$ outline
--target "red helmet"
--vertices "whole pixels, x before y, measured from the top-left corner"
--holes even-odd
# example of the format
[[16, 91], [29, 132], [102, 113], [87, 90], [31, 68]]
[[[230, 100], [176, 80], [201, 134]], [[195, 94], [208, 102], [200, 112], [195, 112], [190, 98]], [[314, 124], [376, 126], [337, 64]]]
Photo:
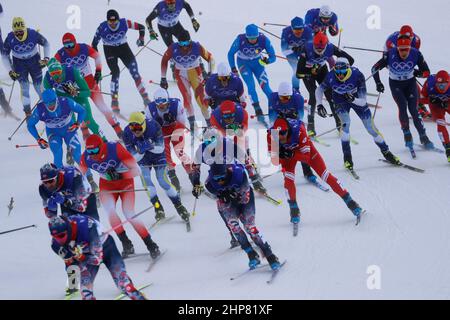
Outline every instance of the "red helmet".
[[436, 75], [436, 88], [441, 92], [446, 92], [448, 89], [450, 85], [450, 77], [447, 71], [443, 70], [440, 70]]
[[74, 48], [76, 46], [77, 42], [75, 36], [71, 33], [65, 33], [62, 38], [62, 42], [65, 48], [70, 49]]
[[405, 25], [401, 27], [399, 34], [399, 36], [405, 36], [411, 38], [414, 36], [413, 30], [411, 26], [407, 25]]
[[289, 124], [287, 120], [283, 118], [278, 118], [274, 123], [273, 128], [271, 129], [277, 130], [280, 134], [287, 133], [289, 130]]
[[222, 115], [226, 115], [230, 116], [235, 115], [236, 111], [236, 105], [233, 101], [227, 100], [223, 102], [222, 102], [220, 106], [220, 108]]
[[86, 153], [90, 155], [96, 156], [102, 154], [103, 154], [105, 145], [103, 140], [99, 135], [93, 134], [86, 139]]
[[320, 53], [324, 51], [329, 41], [327, 36], [323, 33], [320, 32], [316, 34], [313, 39], [313, 46], [316, 51], [320, 51], [317, 53]]

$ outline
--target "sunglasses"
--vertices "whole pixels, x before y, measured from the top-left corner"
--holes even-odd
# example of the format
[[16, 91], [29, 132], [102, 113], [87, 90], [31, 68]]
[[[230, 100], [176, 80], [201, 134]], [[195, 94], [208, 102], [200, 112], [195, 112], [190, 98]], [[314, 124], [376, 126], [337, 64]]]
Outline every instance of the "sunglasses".
[[24, 36], [24, 31], [15, 31], [14, 34], [15, 36], [20, 37]]
[[98, 146], [97, 148], [87, 149], [86, 148], [86, 153], [89, 155], [94, 155], [99, 153], [100, 149]]
[[247, 37], [247, 40], [250, 42], [256, 42], [258, 38], [259, 37]]
[[115, 25], [120, 21], [117, 19], [111, 19], [106, 22], [110, 25]]
[[231, 114], [224, 114], [222, 115], [223, 119], [230, 119], [235, 118], [235, 114], [233, 113], [229, 113]]
[[231, 76], [218, 76], [218, 80], [223, 82], [228, 81], [230, 80]]
[[143, 125], [138, 123], [130, 123], [129, 126], [131, 130], [131, 131], [138, 132], [143, 131]]
[[164, 98], [159, 98], [155, 100], [155, 102], [157, 105], [161, 105], [169, 103], [168, 102], [168, 100]]
[[181, 47], [185, 47], [190, 45], [191, 41], [189, 40], [185, 41], [179, 41], [178, 43]]
[[54, 178], [42, 181], [43, 184], [46, 185], [54, 184], [57, 178], [56, 177]]
[[449, 83], [440, 83], [436, 85], [439, 90], [442, 91], [443, 91], [447, 88], [448, 84]]
[[75, 47], [75, 43], [71, 42], [66, 42], [68, 43], [64, 43], [64, 48], [69, 49], [73, 49]]
[[347, 74], [348, 70], [347, 68], [343, 69], [335, 69], [335, 73], [339, 75], [343, 75]]

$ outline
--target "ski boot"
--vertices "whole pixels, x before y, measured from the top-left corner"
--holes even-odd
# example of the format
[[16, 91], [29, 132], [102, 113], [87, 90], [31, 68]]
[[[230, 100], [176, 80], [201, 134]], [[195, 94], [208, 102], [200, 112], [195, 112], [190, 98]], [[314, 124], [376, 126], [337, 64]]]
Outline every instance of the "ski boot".
[[281, 265], [279, 261], [277, 256], [272, 253], [271, 255], [267, 256], [267, 258], [266, 258], [272, 270], [279, 270], [281, 266]]
[[181, 190], [181, 187], [180, 182], [176, 174], [176, 172], [174, 168], [172, 169], [170, 169], [167, 171], [169, 179], [170, 179], [171, 183], [175, 188], [178, 194], [180, 194]]
[[421, 137], [420, 135], [420, 140], [421, 144], [426, 148], [424, 149], [430, 150], [434, 149], [434, 145], [429, 139], [427, 136], [428, 135], [422, 135]]
[[248, 248], [244, 250], [247, 254], [249, 259], [249, 268], [252, 270], [256, 268], [261, 262], [259, 259], [259, 256], [257, 252], [251, 247]]
[[400, 160], [397, 156], [393, 155], [391, 151], [387, 150], [388, 151], [383, 151], [382, 153], [385, 159], [391, 163], [395, 165], [400, 165]]
[[126, 234], [125, 230], [123, 233], [117, 235], [122, 244], [123, 249], [122, 254], [122, 258], [125, 259], [131, 255], [135, 253], [134, 247], [131, 241]]
[[348, 193], [342, 197], [347, 206], [352, 212], [356, 217], [359, 217], [362, 212], [362, 210], [360, 206], [353, 200], [349, 193]]
[[351, 154], [344, 154], [344, 166], [346, 169], [351, 171], [354, 170], [354, 165], [353, 163]]
[[262, 124], [268, 129], [269, 129], [269, 127], [268, 123], [267, 123], [264, 115], [260, 106], [259, 102], [254, 102], [253, 105], [255, 112], [256, 118], [257, 116], [257, 121]]
[[290, 211], [291, 223], [295, 224], [299, 224], [300, 222], [300, 211], [297, 202], [295, 201], [288, 200]]
[[165, 218], [165, 212], [163, 207], [159, 200], [159, 199], [157, 196], [153, 198], [152, 197], [151, 201], [154, 206], [155, 210], [155, 220], [159, 221]]
[[180, 204], [175, 206], [176, 209], [178, 214], [179, 214], [183, 221], [184, 220], [187, 224], [189, 221], [190, 215], [186, 208], [180, 203]]
[[120, 123], [118, 122], [112, 126], [116, 134], [119, 139], [119, 140], [123, 140], [123, 131], [120, 126]]
[[260, 175], [257, 173], [251, 177], [251, 180], [255, 191], [260, 193], [263, 194], [267, 194], [267, 190], [266, 189], [262, 184]]
[[308, 136], [312, 137], [316, 136], [315, 126], [314, 121], [314, 116], [310, 115], [309, 114], [308, 119], [307, 130]]
[[450, 143], [448, 143], [444, 145], [446, 152], [447, 159], [450, 164]]
[[67, 298], [72, 297], [78, 294], [79, 292], [80, 291], [76, 288], [72, 288], [66, 287], [65, 290], [65, 297]]
[[143, 240], [146, 246], [150, 253], [150, 255], [152, 259], [156, 259], [161, 253], [157, 244], [151, 239], [150, 235], [143, 239]]
[[316, 176], [313, 174], [309, 175], [308, 175], [305, 177], [310, 183], [315, 184], [317, 183], [317, 176]]
[[99, 188], [95, 181], [94, 180], [92, 173], [87, 176], [88, 183], [90, 184], [93, 193], [95, 193], [96, 198], [96, 202], [97, 208], [100, 208], [101, 206], [101, 204], [99, 192]]
[[410, 131], [411, 130], [403, 130], [404, 136], [405, 146], [410, 149], [413, 149], [413, 140], [412, 135]]

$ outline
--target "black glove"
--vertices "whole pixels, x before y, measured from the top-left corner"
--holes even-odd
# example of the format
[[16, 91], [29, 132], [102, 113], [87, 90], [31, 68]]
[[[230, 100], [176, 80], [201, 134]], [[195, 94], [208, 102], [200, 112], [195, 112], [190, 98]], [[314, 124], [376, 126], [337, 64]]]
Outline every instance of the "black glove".
[[419, 70], [415, 69], [414, 72], [414, 77], [418, 78], [422, 78], [423, 77], [423, 73]]
[[237, 68], [235, 67], [234, 66], [231, 70], [233, 71], [231, 72], [237, 75], [239, 74], [239, 72]]
[[96, 70], [94, 77], [96, 83], [99, 83], [100, 82], [102, 78], [102, 74], [101, 70]]
[[169, 86], [168, 85], [167, 79], [164, 77], [162, 77], [160, 83], [160, 87], [167, 90]]
[[344, 98], [345, 98], [347, 102], [352, 103], [354, 102], [355, 98], [356, 97], [352, 94], [348, 92], [344, 94]]
[[153, 29], [149, 29], [150, 39], [153, 40], [158, 40], [158, 35]]
[[435, 105], [441, 104], [442, 100], [437, 97], [430, 97], [429, 100], [431, 104], [437, 104]]
[[120, 173], [119, 173], [113, 168], [111, 168], [106, 171], [106, 173], [107, 179], [113, 181], [120, 180], [122, 178]]
[[144, 40], [143, 38], [138, 38], [137, 42], [136, 40], [136, 45], [139, 47], [143, 47], [145, 45]]
[[439, 105], [440, 105], [441, 108], [446, 109], [448, 108], [448, 101], [441, 101]]
[[192, 193], [194, 197], [198, 199], [201, 194], [202, 193], [204, 188], [203, 187], [202, 185], [195, 185], [193, 188]]
[[319, 116], [323, 118], [327, 118], [328, 117], [328, 113], [325, 107], [321, 104], [320, 103], [317, 107], [317, 112]]
[[216, 107], [216, 103], [214, 98], [210, 97], [208, 100], [208, 104], [211, 108], [215, 108]]
[[261, 57], [261, 60], [260, 58], [259, 63], [263, 66], [265, 66], [269, 64], [269, 58], [265, 56], [263, 57]]
[[170, 112], [166, 112], [163, 116], [163, 120], [168, 124], [170, 124], [174, 122], [175, 122], [176, 118], [175, 120], [173, 116]]
[[20, 74], [12, 70], [9, 73], [10, 78], [14, 81], [18, 80], [20, 78]]
[[279, 155], [280, 159], [287, 159], [292, 158], [293, 154], [293, 151], [282, 146], [280, 146], [279, 149]]
[[199, 32], [198, 31], [200, 27], [200, 23], [199, 25], [198, 21], [194, 18], [191, 19], [193, 27], [195, 32]]
[[377, 92], [382, 93], [385, 91], [384, 85], [380, 82], [377, 82], [376, 84], [376, 88]]
[[62, 86], [65, 92], [71, 96], [74, 97], [78, 95], [78, 89], [71, 84], [67, 83], [64, 83]]

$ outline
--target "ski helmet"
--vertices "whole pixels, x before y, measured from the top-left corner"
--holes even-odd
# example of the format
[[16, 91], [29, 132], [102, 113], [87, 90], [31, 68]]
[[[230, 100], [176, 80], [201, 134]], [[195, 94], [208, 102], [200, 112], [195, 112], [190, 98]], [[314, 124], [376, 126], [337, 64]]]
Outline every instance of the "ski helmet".
[[282, 118], [277, 118], [279, 119], [276, 119], [273, 125], [273, 130], [277, 130], [279, 135], [285, 136], [286, 135], [289, 133], [289, 129], [290, 129], [289, 123], [286, 119]]
[[59, 81], [63, 71], [63, 68], [61, 64], [57, 59], [53, 58], [51, 58], [48, 63], [48, 72], [49, 74], [54, 80]]
[[27, 38], [28, 32], [24, 19], [21, 17], [14, 17], [12, 21], [12, 30], [16, 39], [22, 42], [26, 40]]
[[406, 59], [409, 55], [409, 53], [411, 49], [411, 39], [409, 38], [398, 38], [397, 43], [397, 47], [399, 54], [401, 58]]
[[167, 108], [169, 104], [169, 98], [167, 90], [166, 90], [162, 88], [158, 88], [154, 93], [153, 97], [156, 105], [160, 110], [165, 111]]
[[305, 26], [304, 24], [304, 20], [303, 19], [299, 17], [296, 17], [291, 20], [291, 28], [294, 30], [303, 30]]
[[63, 216], [55, 216], [50, 219], [48, 225], [50, 233], [53, 238], [57, 243], [61, 245], [65, 245], [68, 242], [70, 230], [70, 223], [66, 220], [68, 219], [61, 217]]
[[230, 76], [231, 72], [231, 70], [228, 64], [223, 62], [222, 62], [217, 66], [218, 76], [221, 77], [225, 77]]
[[226, 123], [233, 123], [236, 116], [236, 105], [233, 101], [227, 100], [223, 102], [222, 102], [220, 106], [220, 110], [222, 117]]
[[330, 20], [332, 17], [333, 13], [328, 5], [324, 5], [320, 8], [319, 13], [319, 17], [322, 22], [326, 22]]
[[181, 32], [178, 38], [178, 42], [181, 47], [185, 47], [190, 45], [191, 41], [191, 37], [189, 31], [185, 30]]
[[50, 181], [56, 179], [60, 170], [57, 168], [55, 164], [51, 163], [45, 163], [40, 169], [40, 175], [41, 181]]
[[107, 20], [110, 21], [116, 21], [120, 19], [120, 17], [117, 11], [113, 9], [111, 9], [107, 11]]
[[399, 37], [404, 36], [404, 37], [413, 38], [414, 35], [412, 27], [409, 25], [406, 25], [402, 26], [399, 33]]
[[322, 54], [325, 50], [327, 46], [329, 41], [327, 36], [323, 33], [320, 32], [316, 34], [313, 39], [313, 45], [314, 51], [318, 54]]
[[91, 134], [86, 140], [86, 146], [85, 144], [86, 153], [91, 156], [99, 155], [103, 154], [104, 148], [104, 142], [102, 138], [98, 135], [96, 134]]
[[64, 48], [69, 49], [74, 49], [77, 43], [75, 36], [71, 33], [67, 32], [69, 33], [65, 33], [62, 38], [62, 41]]
[[247, 39], [256, 39], [259, 35], [259, 31], [258, 27], [254, 24], [248, 24], [246, 28], [246, 35]]
[[335, 74], [338, 79], [342, 81], [347, 77], [349, 71], [350, 65], [348, 59], [344, 58], [345, 57], [341, 57], [337, 59], [334, 68]]
[[293, 87], [291, 82], [281, 82], [278, 88], [278, 95], [281, 96], [287, 97], [288, 96], [292, 96], [293, 92]]
[[435, 85], [439, 92], [443, 93], [447, 91], [449, 89], [450, 85], [450, 77], [447, 71], [443, 70], [440, 70], [436, 75], [436, 85]]
[[134, 112], [130, 114], [129, 121], [129, 127], [132, 132], [137, 136], [142, 136], [146, 129], [146, 120], [145, 115], [141, 112]]
[[46, 107], [49, 112], [53, 112], [56, 111], [57, 105], [57, 96], [54, 90], [52, 89], [46, 89], [42, 94], [42, 100]]
[[219, 164], [215, 163], [211, 165], [210, 170], [210, 176], [211, 174], [213, 180], [217, 182], [224, 181], [225, 181], [230, 171], [229, 170], [229, 166], [226, 164]]

